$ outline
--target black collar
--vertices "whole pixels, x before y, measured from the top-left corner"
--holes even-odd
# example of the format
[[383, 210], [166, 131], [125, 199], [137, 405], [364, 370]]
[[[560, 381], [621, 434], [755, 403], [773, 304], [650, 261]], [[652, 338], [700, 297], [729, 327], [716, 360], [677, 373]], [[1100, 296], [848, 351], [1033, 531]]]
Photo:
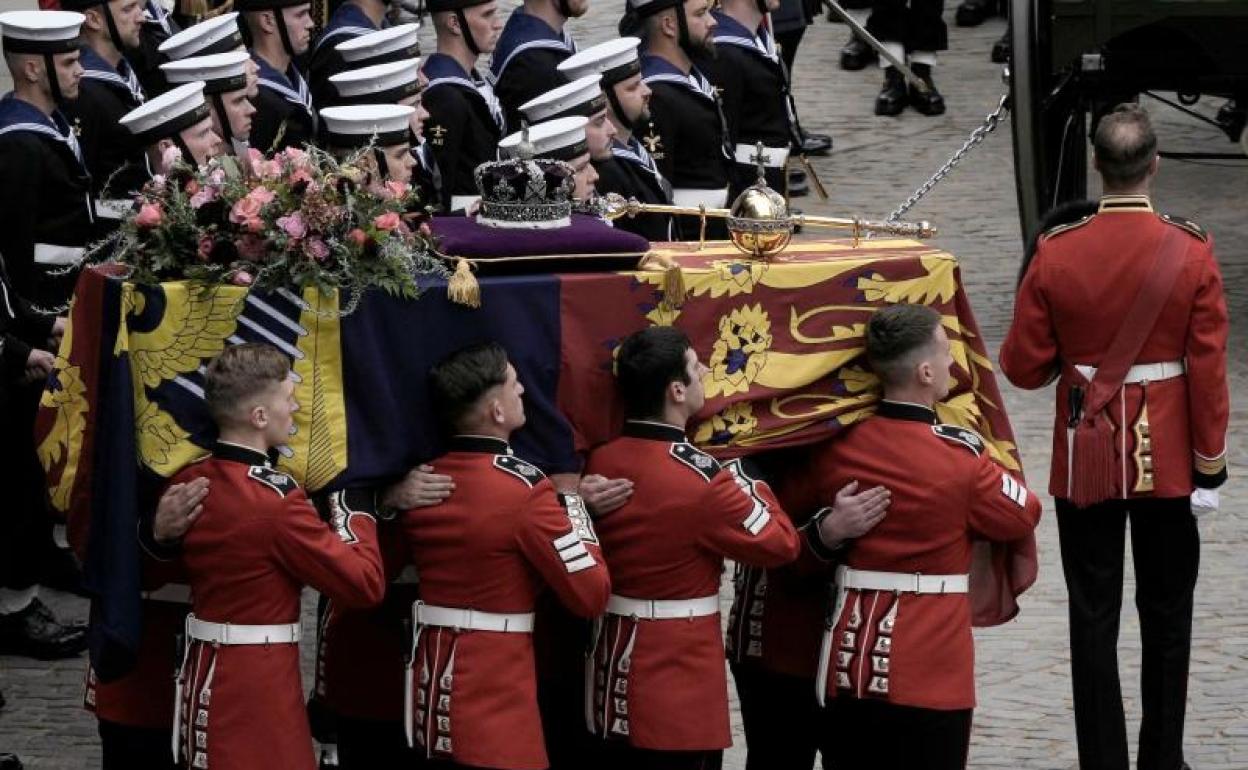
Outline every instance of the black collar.
[[456, 435], [450, 439], [448, 451], [455, 452], [465, 452], [510, 455], [512, 451], [507, 441], [492, 437], [473, 435]]
[[256, 449], [228, 442], [217, 441], [212, 450], [213, 456], [217, 458], [249, 465], [270, 465], [270, 459], [267, 454]]
[[876, 412], [877, 416], [895, 419], [916, 421], [928, 424], [936, 424], [937, 416], [934, 409], [914, 403], [882, 400]]
[[623, 431], [623, 435], [631, 437], [672, 442], [687, 442], [687, 437], [683, 429], [669, 424], [660, 422], [630, 419], [626, 421]]

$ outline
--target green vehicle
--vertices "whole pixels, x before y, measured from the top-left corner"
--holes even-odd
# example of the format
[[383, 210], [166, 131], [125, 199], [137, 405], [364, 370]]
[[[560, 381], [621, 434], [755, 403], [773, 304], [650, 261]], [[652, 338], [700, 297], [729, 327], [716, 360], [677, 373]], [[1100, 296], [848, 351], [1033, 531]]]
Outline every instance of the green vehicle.
[[[1017, 190], [1024, 237], [1031, 240], [1044, 213], [1057, 203], [1087, 196], [1088, 135], [1102, 111], [1145, 92], [1175, 92], [1180, 110], [1203, 96], [1230, 98], [1241, 108], [1248, 107], [1248, 0], [1011, 0], [1013, 57], [1010, 72]], [[1244, 158], [1243, 111], [1224, 108], [1218, 122], [1229, 138], [1225, 152], [1187, 155], [1206, 158]]]

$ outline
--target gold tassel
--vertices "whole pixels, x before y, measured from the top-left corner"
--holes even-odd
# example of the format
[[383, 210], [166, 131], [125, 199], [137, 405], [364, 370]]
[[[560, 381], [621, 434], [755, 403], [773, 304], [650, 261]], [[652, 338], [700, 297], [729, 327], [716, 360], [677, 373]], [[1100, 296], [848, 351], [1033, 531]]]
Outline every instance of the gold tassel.
[[679, 264], [671, 260], [664, 273], [664, 294], [663, 303], [669, 309], [675, 309], [680, 307], [687, 297], [687, 290]]
[[447, 290], [450, 301], [475, 309], [481, 307], [481, 296], [479, 283], [473, 274], [470, 262], [466, 259], [458, 258], [455, 271], [448, 281]]

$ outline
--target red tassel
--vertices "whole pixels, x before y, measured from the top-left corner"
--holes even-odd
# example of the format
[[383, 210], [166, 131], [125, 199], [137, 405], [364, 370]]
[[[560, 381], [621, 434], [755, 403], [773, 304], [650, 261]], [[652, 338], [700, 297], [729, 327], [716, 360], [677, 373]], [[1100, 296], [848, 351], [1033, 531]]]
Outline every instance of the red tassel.
[[1070, 486], [1070, 500], [1078, 507], [1086, 507], [1112, 498], [1115, 494], [1115, 470], [1114, 429], [1109, 420], [1101, 413], [1089, 419], [1083, 419], [1074, 431], [1072, 451], [1072, 476]]

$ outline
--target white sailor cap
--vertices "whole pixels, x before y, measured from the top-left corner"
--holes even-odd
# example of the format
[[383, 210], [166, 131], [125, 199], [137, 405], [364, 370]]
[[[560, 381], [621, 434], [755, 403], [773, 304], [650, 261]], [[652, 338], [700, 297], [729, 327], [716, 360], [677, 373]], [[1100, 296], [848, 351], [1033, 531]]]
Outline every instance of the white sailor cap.
[[650, 16], [672, 7], [683, 6], [684, 0], [627, 0], [626, 5], [626, 11], [634, 13], [643, 18]]
[[328, 141], [331, 146], [345, 148], [366, 146], [376, 135], [376, 145], [383, 147], [407, 143], [411, 140], [410, 117], [415, 111], [414, 107], [392, 104], [367, 104], [323, 108], [319, 113], [324, 122]]
[[214, 94], [241, 90], [247, 87], [247, 63], [250, 58], [246, 51], [230, 51], [232, 52], [192, 57], [162, 64], [160, 67], [170, 85], [203, 81], [205, 94]]
[[359, 67], [416, 57], [420, 54], [418, 35], [420, 27], [419, 23], [406, 23], [358, 36], [338, 44], [334, 48], [346, 63]]
[[16, 54], [50, 54], [67, 53], [77, 50], [79, 31], [85, 17], [78, 12], [45, 10], [24, 10], [0, 13], [0, 30], [4, 52]]
[[641, 42], [637, 37], [626, 36], [607, 41], [585, 49], [574, 54], [559, 64], [557, 69], [573, 80], [580, 78], [592, 73], [599, 73], [602, 78], [601, 87], [608, 88], [640, 72], [640, 62], [638, 54], [638, 48]]
[[181, 131], [209, 117], [209, 108], [204, 98], [204, 82], [194, 82], [180, 85], [149, 100], [120, 118], [120, 122], [144, 145], [154, 144], [162, 139], [172, 138]]
[[238, 12], [229, 12], [194, 25], [174, 34], [160, 44], [158, 50], [168, 61], [175, 61], [194, 56], [203, 56], [234, 51], [244, 47], [243, 37], [237, 20]]
[[412, 58], [341, 72], [329, 78], [338, 104], [381, 103], [394, 103], [420, 92], [420, 58]]
[[531, 124], [574, 115], [590, 117], [606, 109], [607, 99], [600, 86], [601, 75], [594, 73], [560, 86], [544, 93], [521, 105], [519, 109], [523, 116]]
[[[568, 161], [589, 153], [585, 130], [588, 120], [585, 116], [569, 116], [537, 124], [527, 129], [528, 141], [532, 146], [535, 158], [545, 158]], [[519, 157], [524, 131], [509, 135], [500, 141], [498, 147], [500, 158], [505, 159]]]

